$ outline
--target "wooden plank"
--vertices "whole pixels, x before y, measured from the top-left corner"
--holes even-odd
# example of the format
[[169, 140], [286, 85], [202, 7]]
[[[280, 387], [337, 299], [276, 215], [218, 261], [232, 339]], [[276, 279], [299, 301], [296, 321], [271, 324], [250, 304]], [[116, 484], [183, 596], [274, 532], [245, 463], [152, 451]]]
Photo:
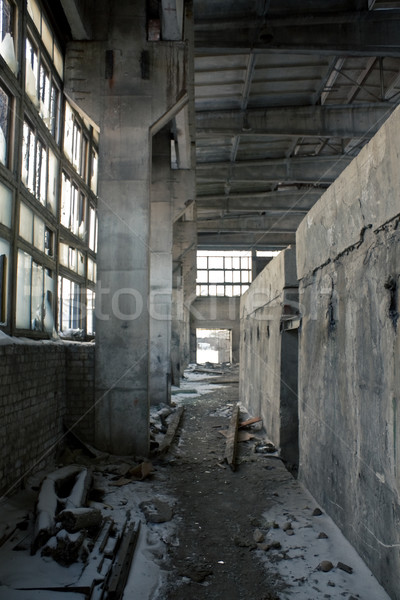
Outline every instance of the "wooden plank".
[[262, 418], [260, 417], [253, 417], [243, 422], [239, 423], [239, 429], [242, 428], [246, 427], [251, 425], [262, 421]]
[[179, 407], [175, 413], [168, 426], [167, 432], [165, 435], [164, 439], [161, 443], [159, 447], [155, 452], [156, 455], [160, 455], [168, 450], [175, 436], [181, 420], [184, 411], [184, 407]]
[[235, 470], [236, 466], [236, 454], [237, 444], [238, 430], [239, 410], [239, 406], [237, 403], [233, 408], [227, 438], [225, 449], [225, 454], [224, 458], [233, 471]]
[[123, 534], [123, 538], [111, 571], [110, 576], [106, 584], [106, 596], [107, 600], [121, 600], [129, 574], [130, 569], [140, 530], [140, 521], [137, 523], [130, 523], [125, 530]]

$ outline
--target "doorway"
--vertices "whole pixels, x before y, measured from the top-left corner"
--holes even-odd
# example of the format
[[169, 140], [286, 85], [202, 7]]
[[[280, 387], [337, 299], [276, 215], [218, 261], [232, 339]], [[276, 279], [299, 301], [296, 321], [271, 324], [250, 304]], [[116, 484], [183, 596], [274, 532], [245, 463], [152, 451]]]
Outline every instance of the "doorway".
[[199, 364], [210, 363], [219, 364], [232, 362], [232, 349], [231, 330], [227, 329], [206, 329], [196, 328], [196, 362]]

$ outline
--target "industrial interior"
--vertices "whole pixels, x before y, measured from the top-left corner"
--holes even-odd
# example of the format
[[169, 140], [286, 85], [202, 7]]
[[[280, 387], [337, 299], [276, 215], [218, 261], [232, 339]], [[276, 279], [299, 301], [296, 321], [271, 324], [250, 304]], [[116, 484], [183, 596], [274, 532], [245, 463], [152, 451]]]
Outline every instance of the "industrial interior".
[[[400, 2], [380, 0], [96, 0], [0, 0], [0, 384], [1, 412], [0, 471], [3, 503], [19, 493], [32, 473], [53, 468], [63, 446], [67, 430], [95, 450], [113, 456], [150, 457], [153, 446], [151, 411], [160, 406], [172, 407], [189, 365], [202, 364], [205, 374], [227, 365], [238, 372], [238, 401], [251, 418], [260, 418], [266, 435], [292, 475], [336, 525], [392, 600], [400, 600], [400, 340], [399, 336], [400, 232]], [[324, 597], [313, 591], [307, 599]]]

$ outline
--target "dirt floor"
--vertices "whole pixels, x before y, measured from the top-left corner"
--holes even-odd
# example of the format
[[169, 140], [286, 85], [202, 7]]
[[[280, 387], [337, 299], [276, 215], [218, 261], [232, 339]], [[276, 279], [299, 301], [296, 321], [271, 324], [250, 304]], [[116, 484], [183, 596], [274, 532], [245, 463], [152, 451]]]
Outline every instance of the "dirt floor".
[[163, 598], [170, 600], [204, 599], [255, 600], [273, 600], [279, 597], [277, 592], [286, 587], [275, 572], [263, 569], [254, 555], [257, 546], [252, 533], [263, 524], [262, 514], [277, 496], [280, 484], [292, 476], [278, 467], [276, 457], [267, 458], [252, 451], [254, 446], [246, 443], [239, 444], [238, 466], [235, 472], [222, 462], [226, 440], [219, 430], [227, 428], [229, 421], [226, 412], [238, 399], [238, 387], [221, 385], [219, 390], [187, 405], [183, 420], [181, 437], [176, 447], [171, 449], [173, 456], [169, 462], [168, 490], [179, 500], [176, 512], [181, 524], [178, 528], [179, 546], [173, 549], [170, 558], [171, 571], [168, 581], [168, 590]]
[[[90, 452], [90, 447], [69, 445], [63, 452], [54, 468], [73, 469], [78, 465], [92, 473], [92, 484], [85, 506], [102, 514], [102, 525], [95, 535], [85, 530], [69, 534], [56, 515], [52, 536], [35, 554], [31, 553], [37, 519], [35, 506], [45, 473], [27, 477], [24, 491], [0, 500], [0, 600], [172, 600], [319, 600], [323, 598], [339, 600], [390, 600], [360, 558], [328, 516], [287, 469], [269, 441], [261, 422], [244, 429], [250, 439], [238, 443], [235, 471], [224, 461], [226, 438], [221, 432], [229, 428], [232, 412], [238, 401], [237, 368], [229, 367], [218, 377], [195, 368], [188, 372], [180, 387], [173, 390], [174, 407], [152, 407], [151, 426], [154, 445], [163, 444], [168, 437], [167, 431], [180, 409], [183, 413], [180, 426], [168, 451], [145, 461]], [[109, 585], [116, 567], [126, 563], [126, 571], [119, 595], [109, 595]], [[67, 565], [56, 558], [55, 549], [63, 551], [66, 539], [77, 549], [76, 559]], [[130, 525], [139, 532], [131, 556], [119, 557]], [[113, 533], [99, 554], [96, 550], [104, 530], [111, 521]], [[248, 415], [239, 402], [241, 421], [258, 415]]]

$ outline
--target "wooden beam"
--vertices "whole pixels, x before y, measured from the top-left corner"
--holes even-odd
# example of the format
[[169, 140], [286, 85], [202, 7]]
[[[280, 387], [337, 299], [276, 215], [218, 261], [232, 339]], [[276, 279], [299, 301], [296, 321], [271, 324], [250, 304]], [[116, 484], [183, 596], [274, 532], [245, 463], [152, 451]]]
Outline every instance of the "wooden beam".
[[239, 406], [237, 403], [233, 408], [227, 438], [225, 450], [225, 454], [224, 458], [234, 472], [236, 468], [236, 460], [237, 440], [238, 434], [239, 412]]

